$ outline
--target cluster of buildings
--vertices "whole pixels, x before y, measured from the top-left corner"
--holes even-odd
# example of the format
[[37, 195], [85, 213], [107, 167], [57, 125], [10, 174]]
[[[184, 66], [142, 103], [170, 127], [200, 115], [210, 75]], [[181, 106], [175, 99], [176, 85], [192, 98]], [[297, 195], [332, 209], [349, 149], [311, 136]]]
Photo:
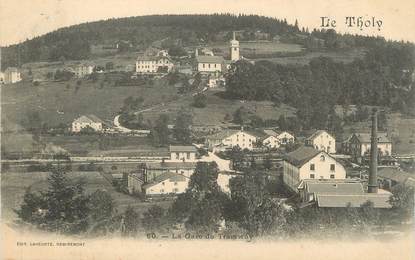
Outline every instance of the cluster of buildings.
[[[188, 187], [190, 178], [196, 169], [197, 163], [204, 160], [197, 158], [197, 149], [193, 146], [170, 146], [169, 151], [170, 155], [169, 158], [160, 162], [147, 162], [140, 165], [139, 170], [128, 174], [127, 181], [128, 190], [130, 194], [139, 193], [143, 193], [147, 196], [154, 196], [177, 195], [185, 192]], [[217, 182], [222, 191], [229, 192], [229, 180], [234, 176], [231, 172], [221, 171], [218, 176]]]
[[238, 147], [242, 149], [252, 150], [260, 146], [269, 147], [267, 148], [274, 149], [278, 148], [282, 145], [285, 145], [290, 143], [294, 143], [295, 139], [294, 135], [286, 131], [278, 132], [274, 130], [270, 129], [265, 129], [261, 131], [247, 131], [242, 128], [241, 130], [236, 130], [228, 129], [220, 131], [214, 134], [210, 135], [206, 137], [206, 147], [214, 152], [228, 150], [234, 147]]
[[[389, 174], [389, 179], [382, 173], [378, 175], [378, 156], [380, 151], [378, 144], [384, 145], [385, 140], [377, 132], [377, 123], [376, 114], [373, 114], [372, 133], [365, 135], [363, 139], [355, 133], [351, 138], [353, 144], [353, 140], [358, 141], [359, 147], [350, 146], [351, 149], [357, 149], [362, 156], [362, 147], [364, 147], [364, 152], [370, 152], [370, 165], [367, 182], [359, 178], [357, 179], [347, 178], [346, 171], [341, 161], [337, 160], [330, 152], [329, 146], [322, 146], [323, 143], [328, 144], [334, 140], [322, 132], [315, 136], [311, 136], [314, 142], [311, 142], [310, 138], [306, 139], [306, 143], [310, 146], [305, 146], [287, 154], [284, 159], [283, 168], [283, 183], [294, 192], [299, 194], [302, 202], [302, 206], [313, 204], [319, 207], [361, 207], [365, 205], [369, 205], [375, 208], [391, 208], [390, 199], [392, 194], [379, 184], [383, 182], [390, 187], [392, 183], [393, 174]], [[320, 144], [315, 142], [320, 140], [326, 140]], [[370, 140], [368, 149], [366, 140]], [[370, 149], [370, 147], [378, 147], [379, 149]], [[408, 177], [407, 181], [414, 181]]]
[[[196, 48], [194, 61], [190, 73], [200, 73], [206, 82], [207, 87], [211, 88], [219, 86], [224, 84], [225, 80], [223, 74], [230, 68], [231, 64], [241, 59], [245, 59], [240, 55], [240, 48], [239, 41], [236, 40], [234, 32], [233, 34], [233, 38], [230, 42], [229, 50], [230, 54], [230, 60], [224, 59], [224, 57], [215, 55], [213, 51], [207, 48]], [[136, 73], [141, 74], [148, 74], [167, 73], [176, 69], [181, 72], [182, 66], [176, 66], [166, 50], [155, 51], [150, 49], [137, 58], [135, 68]]]

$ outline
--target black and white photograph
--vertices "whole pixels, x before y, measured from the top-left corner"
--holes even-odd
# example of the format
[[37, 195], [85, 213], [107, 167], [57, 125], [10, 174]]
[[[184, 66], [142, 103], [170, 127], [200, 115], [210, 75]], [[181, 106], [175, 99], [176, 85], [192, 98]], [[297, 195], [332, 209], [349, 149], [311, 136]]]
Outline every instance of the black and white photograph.
[[415, 3], [411, 1], [334, 0], [300, 1], [276, 0], [178, 1], [152, 0], [0, 0], [1, 218], [1, 259], [77, 260], [108, 259], [366, 259], [414, 259], [415, 120]]

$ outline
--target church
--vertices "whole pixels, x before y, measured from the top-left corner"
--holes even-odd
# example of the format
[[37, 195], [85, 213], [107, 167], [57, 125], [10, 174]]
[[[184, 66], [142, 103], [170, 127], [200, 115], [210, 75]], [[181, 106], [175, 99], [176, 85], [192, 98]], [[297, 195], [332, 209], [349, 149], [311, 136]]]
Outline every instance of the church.
[[233, 32], [233, 38], [230, 42], [230, 60], [226, 60], [221, 56], [217, 56], [213, 55], [213, 52], [202, 51], [201, 56], [198, 49], [195, 50], [196, 67], [195, 71], [205, 74], [214, 74], [217, 76], [222, 73], [229, 69], [231, 64], [239, 60], [240, 60], [240, 46], [239, 41], [237, 41], [235, 36], [235, 32]]

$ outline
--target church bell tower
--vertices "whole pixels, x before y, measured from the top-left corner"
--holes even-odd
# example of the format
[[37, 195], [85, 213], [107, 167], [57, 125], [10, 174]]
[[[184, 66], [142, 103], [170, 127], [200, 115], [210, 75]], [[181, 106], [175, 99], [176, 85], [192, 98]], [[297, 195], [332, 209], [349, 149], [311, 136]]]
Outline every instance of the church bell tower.
[[239, 60], [240, 58], [240, 50], [239, 41], [237, 41], [235, 36], [235, 32], [233, 32], [233, 38], [230, 42], [230, 47], [231, 61], [233, 61], [234, 62]]

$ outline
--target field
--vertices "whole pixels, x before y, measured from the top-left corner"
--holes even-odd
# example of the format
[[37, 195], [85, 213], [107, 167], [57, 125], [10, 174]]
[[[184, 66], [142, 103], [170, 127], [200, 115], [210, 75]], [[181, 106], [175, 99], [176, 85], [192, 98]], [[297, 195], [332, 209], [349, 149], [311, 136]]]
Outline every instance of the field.
[[[47, 178], [49, 173], [43, 172], [35, 172], [31, 173], [23, 172], [7, 172], [1, 174], [1, 189], [2, 193], [1, 200], [1, 204], [2, 218], [7, 221], [11, 221], [15, 219], [16, 215], [13, 210], [18, 208], [23, 199], [23, 196], [27, 187], [31, 187], [32, 191], [37, 191], [47, 189]], [[110, 193], [115, 202], [118, 212], [123, 212], [128, 205], [133, 206], [135, 210], [141, 214], [149, 208], [151, 204], [142, 202], [131, 196], [117, 192], [109, 182], [97, 172], [71, 172], [67, 174], [69, 178], [74, 180], [81, 177], [85, 179], [86, 183], [86, 192], [91, 193], [98, 189], [105, 189]], [[167, 208], [171, 202], [165, 201], [163, 202], [159, 202], [160, 206]]]
[[77, 91], [75, 81], [65, 82], [43, 82], [37, 87], [27, 82], [22, 82], [11, 85], [6, 85], [2, 87], [1, 103], [2, 115], [2, 124], [4, 130], [12, 130], [24, 120], [27, 120], [27, 116], [33, 112], [39, 112], [42, 121], [51, 126], [55, 126], [61, 123], [68, 124], [81, 115], [89, 114], [93, 114], [99, 117], [106, 122], [111, 123], [123, 105], [123, 101], [129, 96], [136, 97], [140, 96], [144, 98], [144, 106], [160, 103], [171, 98], [175, 97], [177, 91], [175, 87], [167, 85], [165, 80], [156, 80], [153, 85], [131, 86], [121, 86], [117, 87], [107, 84], [101, 89], [98, 82], [84, 81]]
[[[295, 109], [286, 105], [282, 105], [279, 107], [275, 107], [272, 102], [264, 101], [250, 101], [230, 100], [222, 98], [218, 94], [222, 90], [209, 90], [206, 92], [207, 98], [207, 106], [204, 108], [199, 108], [191, 107], [193, 118], [193, 123], [197, 125], [224, 125], [224, 117], [228, 114], [232, 116], [237, 109], [243, 106], [254, 114], [259, 116], [263, 119], [278, 119], [280, 115], [291, 116], [295, 113]], [[192, 102], [192, 98], [188, 97], [177, 102], [166, 105], [148, 112], [144, 112], [143, 114], [145, 118], [152, 119], [156, 118], [160, 113], [166, 113], [174, 117], [179, 109], [183, 106], [188, 108]]]
[[[240, 49], [241, 55], [249, 55], [256, 54], [263, 55], [270, 54], [278, 52], [282, 52], [293, 53], [302, 51], [302, 46], [297, 44], [289, 44], [276, 42], [264, 41], [259, 41], [257, 42], [240, 42]], [[218, 43], [209, 44], [209, 48], [219, 50], [223, 53], [221, 54], [229, 55], [229, 42], [216, 42]]]
[[283, 64], [299, 64], [304, 65], [309, 63], [311, 59], [316, 58], [321, 56], [324, 57], [332, 58], [334, 61], [348, 63], [352, 62], [355, 58], [361, 58], [364, 54], [364, 49], [353, 49], [351, 50], [333, 52], [335, 51], [318, 51], [305, 53], [304, 55], [297, 55], [282, 57], [265, 58], [260, 60], [268, 60], [276, 63]]

